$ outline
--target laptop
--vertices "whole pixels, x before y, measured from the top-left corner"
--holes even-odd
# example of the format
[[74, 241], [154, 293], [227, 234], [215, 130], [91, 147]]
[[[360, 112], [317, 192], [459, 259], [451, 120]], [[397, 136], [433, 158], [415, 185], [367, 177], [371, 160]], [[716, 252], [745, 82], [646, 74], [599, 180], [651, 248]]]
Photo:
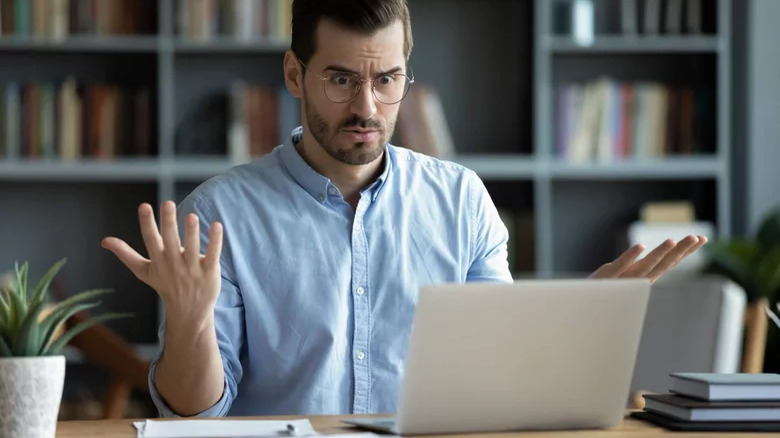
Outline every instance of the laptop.
[[527, 280], [510, 284], [480, 283], [435, 285], [421, 288], [413, 323], [396, 417], [369, 417], [344, 421], [365, 429], [402, 435], [527, 430], [610, 428], [619, 424], [623, 419], [650, 290], [650, 281], [645, 279]]

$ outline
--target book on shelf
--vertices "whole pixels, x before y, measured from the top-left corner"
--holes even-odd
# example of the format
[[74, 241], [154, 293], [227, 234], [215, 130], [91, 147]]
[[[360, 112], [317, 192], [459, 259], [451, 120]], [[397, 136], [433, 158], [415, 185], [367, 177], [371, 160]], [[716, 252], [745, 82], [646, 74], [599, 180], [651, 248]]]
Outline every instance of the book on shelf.
[[706, 401], [674, 394], [644, 394], [645, 410], [654, 412], [685, 421], [780, 421], [780, 400], [742, 401]]
[[640, 210], [640, 220], [646, 223], [691, 223], [695, 221], [695, 210], [693, 204], [688, 201], [658, 201], [645, 203]]
[[450, 159], [455, 156], [455, 147], [439, 95], [432, 87], [421, 84], [415, 84], [401, 103], [396, 124], [400, 145], [415, 151], [439, 158]]
[[686, 0], [686, 29], [688, 33], [694, 34], [698, 34], [702, 32], [702, 0]]
[[638, 16], [639, 18], [637, 0], [621, 0], [620, 7], [620, 21], [622, 34], [627, 35], [636, 35], [638, 32]]
[[292, 8], [292, 0], [177, 0], [176, 5], [176, 34], [190, 40], [203, 42], [213, 40], [217, 38], [230, 38], [239, 41], [250, 41], [264, 39], [282, 41], [289, 41], [291, 34]]
[[40, 39], [62, 40], [71, 35], [93, 35], [97, 36], [139, 34], [149, 34], [154, 32], [157, 3], [152, 0], [0, 0], [0, 35], [10, 37], [29, 37]]
[[671, 374], [672, 379], [671, 392], [703, 400], [714, 401], [780, 400], [780, 374], [766, 373], [734, 373], [730, 374], [716, 373], [691, 373], [682, 372]]
[[641, 23], [641, 34], [650, 36], [667, 35], [701, 35], [705, 30], [713, 32], [716, 27], [714, 13], [715, 8], [711, 4], [716, 2], [702, 2], [702, 0], [620, 0], [620, 30], [623, 35], [637, 35]]
[[647, 35], [655, 35], [659, 34], [661, 15], [661, 0], [644, 0], [643, 23], [643, 33]]
[[72, 77], [59, 84], [34, 82], [28, 83], [8, 82], [2, 89], [2, 130], [0, 159], [32, 158], [39, 159], [71, 161], [86, 157], [108, 159], [118, 156], [136, 156], [150, 154], [151, 102], [147, 88], [124, 89], [114, 85], [102, 84], [91, 84], [79, 86]]
[[684, 0], [666, 0], [664, 18], [664, 30], [666, 34], [676, 35], [682, 33], [682, 24], [683, 16]]
[[245, 162], [268, 153], [281, 143], [284, 136], [289, 135], [294, 128], [298, 126], [300, 117], [299, 108], [295, 98], [285, 89], [277, 90], [267, 86], [247, 84], [243, 81], [234, 81], [230, 87], [228, 94], [228, 104], [227, 153], [230, 159], [235, 163]]
[[579, 162], [594, 160], [605, 161], [630, 158], [641, 159], [654, 159], [674, 155], [687, 155], [707, 153], [714, 150], [714, 114], [711, 109], [711, 90], [704, 88], [677, 87], [650, 82], [621, 83], [607, 77], [585, 83], [569, 83], [558, 85], [556, 92], [555, 152], [557, 156], [568, 161]]

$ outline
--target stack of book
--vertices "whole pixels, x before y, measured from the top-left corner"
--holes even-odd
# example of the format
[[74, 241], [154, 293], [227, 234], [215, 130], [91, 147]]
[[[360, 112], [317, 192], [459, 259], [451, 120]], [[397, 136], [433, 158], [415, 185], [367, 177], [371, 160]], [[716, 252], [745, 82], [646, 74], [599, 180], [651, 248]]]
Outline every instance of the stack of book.
[[714, 131], [713, 93], [705, 87], [680, 87], [649, 82], [625, 83], [604, 77], [598, 80], [586, 83], [566, 83], [558, 86], [556, 101], [556, 156], [574, 162], [592, 160], [609, 161], [619, 159], [653, 159], [676, 155], [712, 153], [715, 142]]
[[111, 159], [117, 156], [144, 156], [152, 154], [152, 96], [148, 87], [121, 87], [117, 85], [102, 83], [80, 84], [72, 77], [60, 83], [46, 82], [8, 82], [0, 85], [0, 160], [11, 159], [60, 159], [64, 161], [72, 161], [87, 158]]
[[729, 374], [707, 373], [673, 373], [672, 378], [671, 394], [644, 394], [645, 403], [644, 412], [634, 412], [632, 416], [646, 420], [674, 430], [745, 431], [780, 431], [780, 374], [751, 374], [741, 373]]
[[148, 0], [0, 0], [0, 34], [4, 37], [32, 37], [36, 39], [47, 39], [60, 40], [73, 35], [92, 35], [96, 36], [142, 34], [149, 34], [153, 32], [157, 6], [156, 1]]
[[227, 38], [245, 42], [263, 39], [274, 40], [282, 42], [291, 40], [292, 0], [179, 0], [176, 4], [177, 9], [175, 13], [177, 30], [177, 34], [186, 39], [201, 42], [214, 40], [218, 38]]

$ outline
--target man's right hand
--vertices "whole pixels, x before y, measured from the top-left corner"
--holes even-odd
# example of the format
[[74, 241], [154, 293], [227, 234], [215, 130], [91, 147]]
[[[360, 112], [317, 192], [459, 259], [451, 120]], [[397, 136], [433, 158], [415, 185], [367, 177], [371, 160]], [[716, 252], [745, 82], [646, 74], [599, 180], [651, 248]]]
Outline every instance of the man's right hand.
[[183, 248], [179, 236], [175, 204], [171, 201], [165, 201], [161, 207], [161, 233], [159, 232], [151, 205], [145, 203], [140, 205], [138, 211], [141, 232], [149, 257], [145, 258], [124, 241], [115, 237], [106, 237], [101, 243], [102, 247], [110, 251], [131, 270], [136, 277], [154, 289], [161, 297], [165, 305], [167, 318], [177, 321], [200, 321], [213, 314], [215, 304], [219, 294], [221, 281], [220, 258], [223, 235], [222, 225], [218, 222], [212, 223], [209, 232], [209, 244], [204, 256], [200, 251], [200, 230], [198, 217], [191, 213], [185, 219], [185, 240]]

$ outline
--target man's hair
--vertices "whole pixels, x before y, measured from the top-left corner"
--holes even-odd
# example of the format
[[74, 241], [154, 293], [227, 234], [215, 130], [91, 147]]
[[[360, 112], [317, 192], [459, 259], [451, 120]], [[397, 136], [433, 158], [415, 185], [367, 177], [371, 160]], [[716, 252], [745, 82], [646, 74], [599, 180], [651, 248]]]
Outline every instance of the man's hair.
[[413, 45], [410, 16], [406, 0], [294, 0], [292, 8], [292, 38], [291, 49], [303, 63], [308, 63], [316, 50], [316, 32], [317, 26], [322, 18], [327, 18], [345, 27], [368, 35], [393, 24], [396, 20], [400, 20], [404, 29], [404, 56], [408, 61]]

